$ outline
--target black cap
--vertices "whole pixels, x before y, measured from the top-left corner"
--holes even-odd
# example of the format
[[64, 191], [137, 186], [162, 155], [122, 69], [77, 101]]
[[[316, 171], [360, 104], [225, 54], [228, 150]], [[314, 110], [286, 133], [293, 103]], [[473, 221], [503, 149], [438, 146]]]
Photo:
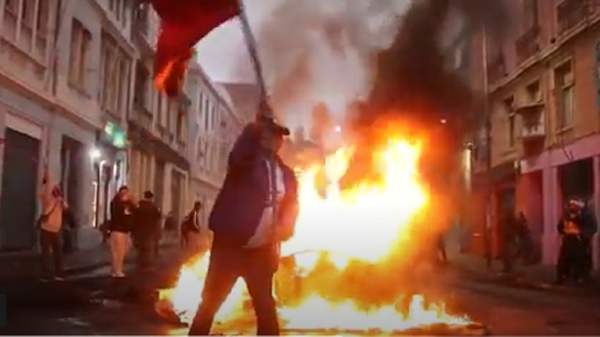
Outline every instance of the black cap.
[[152, 199], [154, 196], [152, 192], [150, 191], [145, 191], [143, 194], [144, 199]]
[[276, 122], [276, 121], [273, 117], [269, 117], [263, 115], [259, 117], [259, 121], [270, 131], [276, 134], [277, 135], [285, 136], [289, 136], [290, 135], [290, 131], [287, 127], [283, 126]]

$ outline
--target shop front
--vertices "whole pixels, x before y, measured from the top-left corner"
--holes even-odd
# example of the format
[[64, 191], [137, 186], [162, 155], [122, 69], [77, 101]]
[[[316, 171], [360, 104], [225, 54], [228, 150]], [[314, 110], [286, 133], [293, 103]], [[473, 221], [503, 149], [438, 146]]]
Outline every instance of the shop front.
[[94, 199], [93, 206], [94, 210], [93, 223], [95, 227], [99, 226], [110, 218], [110, 202], [120, 187], [126, 185], [127, 139], [125, 131], [118, 125], [112, 122], [108, 122], [103, 130], [98, 132], [95, 148], [91, 151], [90, 156], [93, 163], [95, 175], [93, 184], [94, 190]]

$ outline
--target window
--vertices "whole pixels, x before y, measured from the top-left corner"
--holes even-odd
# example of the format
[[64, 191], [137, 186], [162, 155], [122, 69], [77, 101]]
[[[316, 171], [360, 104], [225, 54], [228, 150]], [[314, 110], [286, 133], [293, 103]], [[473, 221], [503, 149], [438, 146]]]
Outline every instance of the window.
[[38, 10], [36, 22], [36, 30], [38, 35], [45, 37], [48, 33], [50, 13], [50, 6], [51, 0], [39, 0], [38, 5]]
[[142, 107], [151, 112], [150, 102], [149, 87], [150, 77], [150, 73], [142, 62], [138, 62], [136, 69], [136, 75], [134, 87], [134, 96], [133, 100], [136, 107]]
[[508, 144], [511, 149], [515, 146], [516, 142], [516, 114], [513, 105], [514, 100], [511, 96], [503, 101], [503, 107], [504, 111], [507, 116], [508, 124]]
[[571, 62], [566, 62], [566, 63], [556, 68], [554, 72], [554, 81], [556, 93], [557, 105], [557, 126], [559, 130], [571, 127], [574, 122], [574, 112], [575, 108], [574, 91], [574, 79]]
[[179, 112], [178, 110], [177, 114], [176, 129], [176, 136], [178, 141], [181, 142], [185, 142], [186, 132], [185, 118], [186, 114], [185, 112]]
[[[34, 18], [35, 14], [36, 1], [34, 0], [22, 0], [22, 4], [21, 19], [23, 25], [30, 29], [34, 28], [33, 27]], [[46, 0], [47, 3], [48, 0]]]
[[103, 71], [101, 94], [101, 100], [102, 108], [117, 115], [121, 115], [125, 107], [128, 100], [127, 96], [129, 84], [129, 76], [131, 61], [128, 57], [125, 52], [118, 48], [116, 41], [106, 33], [102, 38], [101, 55], [101, 67]]
[[5, 11], [11, 15], [14, 16], [18, 15], [16, 14], [18, 13], [20, 0], [5, 0]]
[[541, 90], [540, 81], [536, 81], [526, 86], [527, 101], [531, 103], [536, 103], [541, 102], [542, 98], [541, 94]]
[[71, 36], [70, 56], [69, 75], [69, 84], [77, 89], [85, 91], [86, 87], [88, 67], [89, 52], [91, 41], [91, 34], [78, 20], [73, 20]]

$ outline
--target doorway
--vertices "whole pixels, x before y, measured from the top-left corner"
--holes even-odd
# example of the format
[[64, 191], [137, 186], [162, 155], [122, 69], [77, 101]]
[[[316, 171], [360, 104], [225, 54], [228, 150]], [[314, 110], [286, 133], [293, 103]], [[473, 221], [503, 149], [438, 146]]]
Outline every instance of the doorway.
[[37, 210], [37, 203], [38, 161], [40, 154], [40, 140], [34, 138], [10, 128], [6, 128], [5, 135], [2, 181], [2, 193], [0, 199], [0, 251], [20, 251], [34, 249], [36, 241], [36, 232], [35, 225]]

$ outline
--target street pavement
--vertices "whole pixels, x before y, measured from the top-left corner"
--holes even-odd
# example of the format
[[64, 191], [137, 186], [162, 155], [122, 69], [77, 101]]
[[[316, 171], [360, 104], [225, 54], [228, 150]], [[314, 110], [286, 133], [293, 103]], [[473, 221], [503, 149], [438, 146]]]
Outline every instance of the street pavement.
[[[153, 309], [152, 289], [172, 284], [182, 261], [181, 255], [174, 254], [164, 258], [159, 267], [160, 272], [153, 275], [134, 275], [128, 280], [115, 283], [101, 276], [83, 277], [68, 281], [54, 289], [55, 293], [80, 291], [81, 299], [72, 299], [63, 302], [49, 301], [44, 305], [40, 303], [9, 308], [8, 326], [0, 329], [0, 335], [169, 335], [185, 334], [186, 330], [158, 317]], [[550, 291], [546, 292], [484, 281], [461, 269], [449, 267], [439, 269], [435, 282], [440, 286], [443, 298], [448, 302], [449, 310], [469, 315], [473, 320], [485, 324], [492, 335], [531, 334], [570, 335], [583, 335], [600, 334], [600, 314], [598, 298], [579, 294]], [[84, 295], [102, 293], [98, 300], [91, 301]], [[39, 291], [51, 291], [42, 287]]]

